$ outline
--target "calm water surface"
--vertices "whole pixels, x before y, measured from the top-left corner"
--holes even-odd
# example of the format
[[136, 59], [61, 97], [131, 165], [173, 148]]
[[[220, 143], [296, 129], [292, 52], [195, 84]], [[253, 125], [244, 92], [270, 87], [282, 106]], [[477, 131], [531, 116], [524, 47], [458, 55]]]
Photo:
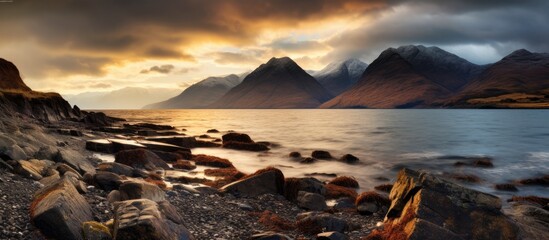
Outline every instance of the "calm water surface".
[[[220, 130], [221, 134], [208, 134], [214, 137], [220, 137], [225, 131], [232, 130], [248, 134], [256, 141], [268, 141], [281, 145], [265, 153], [255, 153], [222, 149], [194, 149], [192, 153], [203, 153], [230, 159], [238, 169], [250, 173], [260, 168], [270, 165], [276, 165], [288, 176], [302, 176], [307, 173], [319, 172], [355, 176], [361, 185], [361, 190], [367, 190], [385, 182], [375, 179], [380, 176], [394, 180], [396, 173], [402, 167], [427, 170], [437, 174], [454, 173], [474, 174], [484, 179], [481, 183], [468, 186], [508, 198], [510, 193], [500, 192], [493, 189], [493, 183], [503, 183], [517, 179], [529, 177], [537, 177], [549, 173], [549, 110], [347, 110], [315, 110], [113, 110], [103, 111], [110, 115], [124, 118], [132, 122], [147, 122], [172, 125], [178, 128], [186, 128], [189, 135], [200, 135], [213, 128]], [[290, 151], [299, 151], [305, 156], [318, 149], [330, 151], [336, 158], [348, 152], [362, 159], [360, 164], [351, 165], [334, 161], [319, 161], [313, 164], [305, 165], [297, 163], [287, 157]], [[494, 168], [485, 169], [465, 167], [454, 167], [455, 159], [444, 159], [445, 156], [487, 156], [493, 158]], [[548, 187], [519, 187], [519, 195], [533, 194], [549, 197]]]

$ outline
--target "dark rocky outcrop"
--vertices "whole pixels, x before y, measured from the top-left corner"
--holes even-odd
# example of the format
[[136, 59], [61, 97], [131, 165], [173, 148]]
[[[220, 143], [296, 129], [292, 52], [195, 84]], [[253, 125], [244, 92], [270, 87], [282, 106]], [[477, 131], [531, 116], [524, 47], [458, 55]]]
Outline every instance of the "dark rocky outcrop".
[[390, 195], [391, 205], [387, 214], [383, 230], [375, 230], [370, 237], [405, 239], [519, 239], [519, 234], [518, 228], [515, 223], [501, 212], [501, 200], [495, 196], [462, 187], [453, 183], [440, 179], [426, 173], [403, 169], [399, 174]]
[[232, 194], [236, 196], [242, 196], [253, 197], [258, 196], [264, 194], [284, 194], [284, 177], [281, 171], [275, 168], [265, 168], [267, 169], [258, 170], [257, 172], [242, 179], [222, 187], [221, 190]]
[[130, 166], [134, 168], [139, 168], [149, 170], [154, 170], [158, 168], [166, 169], [170, 169], [169, 165], [165, 162], [159, 157], [151, 151], [144, 149], [134, 149], [132, 150], [127, 150], [118, 152], [115, 156], [115, 162], [123, 164]]

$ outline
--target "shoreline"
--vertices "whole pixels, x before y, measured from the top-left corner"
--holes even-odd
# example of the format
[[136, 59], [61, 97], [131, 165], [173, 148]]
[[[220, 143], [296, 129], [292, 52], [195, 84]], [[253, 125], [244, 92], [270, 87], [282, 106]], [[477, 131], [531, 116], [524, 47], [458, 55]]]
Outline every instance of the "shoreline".
[[[273, 235], [272, 231], [295, 238], [310, 238], [326, 230], [323, 219], [330, 219], [331, 223], [343, 220], [344, 228], [338, 229], [351, 239], [357, 239], [368, 236], [383, 220], [391, 204], [381, 203], [377, 200], [370, 202], [355, 204], [355, 200], [342, 198], [340, 196], [356, 197], [359, 193], [352, 188], [338, 187], [316, 180], [299, 180], [304, 178], [283, 178], [286, 192], [268, 192], [255, 196], [243, 196], [240, 191], [264, 191], [245, 184], [237, 187], [239, 193], [232, 192], [226, 187], [235, 182], [244, 183], [262, 176], [261, 181], [267, 181], [265, 186], [269, 185], [271, 170], [235, 177], [234, 173], [220, 172], [213, 182], [187, 176], [178, 181], [187, 181], [187, 185], [174, 184], [171, 189], [164, 189], [165, 181], [176, 182], [164, 176], [165, 170], [131, 168], [130, 176], [126, 176], [114, 165], [108, 166], [104, 162], [90, 158], [93, 152], [84, 149], [89, 147], [86, 142], [95, 139], [115, 139], [124, 140], [120, 133], [129, 128], [135, 131], [148, 131], [162, 135], [164, 131], [174, 131], [166, 126], [147, 124], [141, 126], [127, 125], [121, 128], [101, 127], [91, 131], [89, 125], [67, 121], [52, 123], [45, 127], [38, 123], [28, 123], [29, 119], [22, 121], [3, 119], [9, 124], [2, 124], [3, 128], [18, 128], [21, 135], [29, 134], [44, 142], [45, 148], [52, 147], [58, 149], [46, 151], [54, 161], [58, 176], [54, 183], [67, 181], [67, 171], [76, 172], [77, 185], [81, 185], [82, 196], [90, 207], [92, 219], [109, 228], [113, 228], [111, 219], [116, 218], [116, 200], [123, 200], [113, 192], [123, 193], [121, 185], [134, 182], [140, 186], [150, 186], [147, 191], [157, 191], [161, 188], [161, 195], [151, 194], [159, 202], [168, 202], [180, 217], [180, 222], [195, 239], [213, 238], [222, 239], [249, 238], [256, 234]], [[133, 151], [141, 149], [148, 149], [158, 153], [157, 157], [171, 164], [170, 168], [179, 161], [191, 161], [200, 166], [217, 166], [210, 169], [228, 169], [219, 167], [222, 160], [206, 157], [202, 161], [192, 154], [192, 146], [204, 146], [221, 147], [220, 143], [196, 140], [189, 143], [195, 145], [180, 146], [156, 142], [135, 142], [139, 144], [149, 144], [143, 148], [128, 142], [110, 142], [105, 145], [116, 145], [120, 151]], [[42, 180], [52, 177], [44, 169], [41, 184], [1, 169], [0, 176], [3, 186], [6, 178], [21, 183], [39, 187], [47, 187], [51, 182]], [[315, 227], [311, 228], [300, 223], [303, 214], [311, 214], [311, 209], [321, 209], [320, 216], [310, 216], [305, 219], [321, 226], [320, 231]], [[16, 223], [27, 221], [29, 208], [25, 203], [17, 208], [18, 215]], [[22, 234], [35, 234], [34, 239], [40, 236], [39, 230], [32, 226], [27, 226]], [[247, 149], [257, 147], [252, 139], [235, 147]], [[286, 190], [296, 188], [307, 191], [298, 190], [292, 194], [303, 192], [301, 200], [296, 199]], [[76, 167], [61, 173], [59, 163], [65, 163]], [[3, 233], [2, 237], [25, 238], [29, 236], [18, 236], [18, 232]], [[323, 206], [328, 198], [335, 198], [331, 203], [338, 199], [336, 205], [342, 207]], [[378, 191], [375, 193], [390, 203], [388, 192]], [[39, 190], [30, 188], [24, 195], [32, 202], [31, 192]], [[17, 169], [18, 164], [8, 159], [7, 164]], [[359, 212], [361, 207], [371, 210], [367, 214]], [[20, 141], [28, 138], [15, 133], [14, 138], [21, 137]], [[214, 187], [221, 180], [221, 191]], [[106, 178], [98, 179], [98, 173], [104, 174]], [[92, 165], [94, 170], [85, 167], [86, 163]], [[192, 185], [197, 182], [207, 183], [207, 185]], [[168, 138], [174, 135], [165, 135], [158, 138]], [[288, 185], [296, 181], [301, 183], [297, 185]], [[79, 160], [71, 159], [73, 153]], [[148, 161], [150, 157], [145, 157], [143, 161]], [[183, 135], [177, 135], [182, 138], [189, 138]], [[302, 186], [314, 186], [312, 189]], [[108, 131], [97, 131], [102, 128]], [[114, 129], [119, 132], [108, 132]], [[236, 138], [247, 138], [240, 135]], [[161, 154], [173, 152], [177, 154]], [[86, 160], [83, 166], [81, 160]], [[250, 187], [255, 190], [245, 190]], [[281, 223], [294, 223], [288, 225]], [[59, 152], [63, 152], [59, 158]]]

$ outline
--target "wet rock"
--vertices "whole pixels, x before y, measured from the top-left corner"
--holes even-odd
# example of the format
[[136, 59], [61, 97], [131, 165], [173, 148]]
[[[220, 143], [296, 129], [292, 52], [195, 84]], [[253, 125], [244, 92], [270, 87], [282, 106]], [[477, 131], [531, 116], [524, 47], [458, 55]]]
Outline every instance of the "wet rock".
[[228, 168], [233, 167], [232, 163], [228, 160], [223, 158], [201, 154], [197, 154], [199, 155], [194, 155], [192, 159], [195, 163], [197, 165], [209, 166], [211, 167]]
[[547, 234], [549, 231], [549, 211], [538, 207], [527, 204], [513, 204], [510, 209], [506, 212], [517, 224], [521, 231], [523, 239], [537, 239], [541, 240], [547, 238]]
[[339, 186], [331, 184], [327, 184], [325, 185], [326, 191], [325, 197], [328, 199], [336, 199], [344, 197], [349, 197], [347, 198], [355, 199], [358, 195], [355, 189], [344, 187]]
[[221, 188], [222, 191], [230, 193], [236, 196], [242, 196], [253, 197], [258, 196], [264, 194], [283, 194], [284, 190], [284, 176], [281, 171], [275, 168], [265, 168], [267, 169], [262, 169], [253, 174], [248, 176], [241, 180], [232, 183]]
[[[174, 152], [156, 151], [152, 151], [163, 160], [166, 162], [170, 163], [174, 163], [181, 159], [186, 159], [178, 152], [180, 151]], [[190, 154], [190, 149], [189, 152]]]
[[212, 138], [210, 136], [206, 134], [201, 134], [203, 135], [199, 135], [198, 138]]
[[125, 120], [123, 119], [110, 117], [101, 112], [86, 112], [85, 116], [80, 120], [80, 121], [89, 125], [98, 126], [109, 126], [116, 122], [123, 121]]
[[493, 187], [497, 190], [504, 191], [511, 191], [515, 192], [518, 191], [518, 190], [515, 185], [511, 184], [497, 184]]
[[176, 136], [167, 136], [165, 137], [152, 137], [144, 139], [146, 140], [165, 143], [185, 148], [193, 148], [197, 147], [197, 142], [195, 138], [194, 137]]
[[457, 162], [453, 165], [458, 167], [461, 166], [467, 166], [476, 167], [489, 168], [494, 167], [493, 162], [492, 164], [492, 159], [487, 157], [482, 157], [478, 158], [465, 158], [466, 160], [470, 160], [466, 162], [460, 161]]
[[93, 180], [91, 184], [92, 184], [99, 188], [108, 192], [119, 188], [123, 181], [123, 178], [116, 174], [111, 172], [98, 171], [94, 176], [93, 174]]
[[223, 143], [230, 142], [250, 143], [254, 143], [254, 142], [247, 134], [235, 133], [228, 133], [222, 136]]
[[301, 153], [297, 152], [291, 152], [289, 155], [290, 158], [300, 158], [302, 157]]
[[319, 150], [314, 150], [311, 155], [313, 158], [320, 159], [331, 159], [333, 158], [331, 154], [327, 151]]
[[379, 191], [390, 193], [391, 189], [392, 191], [393, 184], [384, 184], [376, 186], [373, 188]]
[[161, 131], [164, 130], [174, 130], [175, 128], [175, 127], [168, 125], [163, 125], [148, 123], [138, 123], [136, 124], [123, 124], [124, 128], [131, 129], [144, 129]]
[[181, 221], [181, 218], [177, 212], [168, 210], [157, 203], [147, 199], [138, 199], [125, 201], [118, 203], [115, 209], [114, 234], [114, 239], [154, 239], [179, 240], [194, 239]]
[[53, 158], [54, 161], [67, 164], [67, 165], [76, 170], [81, 174], [89, 173], [94, 174], [95, 172], [95, 168], [89, 160], [81, 153], [77, 151], [68, 149], [60, 149], [57, 153]]
[[549, 204], [549, 198], [542, 197], [536, 196], [512, 196], [511, 199], [509, 199], [506, 201], [511, 202], [526, 203], [535, 205], [535, 206], [543, 208], [543, 207], [547, 207]]
[[330, 178], [337, 177], [337, 174], [333, 173], [321, 173], [316, 172], [312, 173], [306, 173], [305, 176], [316, 177], [314, 176], [319, 177], [328, 177]]
[[317, 234], [326, 231], [334, 231], [338, 232], [343, 233], [349, 229], [348, 223], [344, 220], [340, 218], [334, 216], [328, 213], [316, 212], [308, 212], [297, 215], [297, 227], [299, 231], [310, 235]]
[[118, 152], [115, 156], [115, 162], [123, 164], [130, 166], [134, 168], [139, 168], [149, 170], [153, 170], [157, 168], [170, 169], [169, 165], [152, 152], [148, 150], [142, 149], [135, 149], [133, 150], [127, 150]]
[[[438, 178], [430, 174], [403, 169], [399, 174], [390, 194], [391, 205], [385, 219], [384, 230], [372, 233], [389, 237], [406, 236], [407, 239], [518, 239], [518, 227], [506, 216], [501, 211], [501, 202], [499, 198], [491, 195], [466, 188]], [[403, 229], [397, 232], [393, 229]]]
[[316, 239], [319, 240], [348, 240], [349, 238], [345, 235], [339, 232], [331, 231], [333, 232], [325, 232], [318, 234], [317, 233]]
[[339, 157], [339, 161], [349, 163], [354, 163], [359, 162], [359, 158], [351, 154], [347, 154], [343, 155], [340, 159]]
[[182, 135], [176, 131], [162, 130], [161, 131], [155, 130], [138, 130], [137, 133], [137, 135], [142, 136], [167, 136], [178, 135]]
[[82, 223], [94, 220], [93, 219], [91, 208], [87, 201], [82, 197], [70, 182], [66, 179], [60, 179], [59, 181], [42, 189], [36, 194], [33, 202], [30, 207], [30, 216], [33, 223], [46, 237], [58, 239], [83, 239], [82, 234]]
[[324, 196], [319, 194], [302, 191], [298, 192], [297, 202], [298, 206], [307, 210], [320, 211], [327, 209], [327, 207]]
[[110, 153], [114, 153], [114, 147], [112, 143], [109, 140], [105, 139], [96, 139], [94, 140], [90, 140], [86, 141], [86, 146], [84, 147], [88, 150], [96, 152]]
[[133, 177], [134, 175], [134, 168], [131, 167], [127, 165], [115, 162], [106, 162], [98, 165], [98, 170], [101, 171], [105, 172], [109, 172], [120, 175], [129, 177]]
[[143, 145], [148, 149], [152, 151], [175, 152], [178, 151], [191, 151], [187, 148], [184, 148], [179, 146], [165, 143], [147, 140], [137, 140], [137, 143]]
[[120, 195], [122, 201], [134, 199], [148, 199], [157, 202], [166, 200], [165, 192], [160, 188], [156, 185], [147, 182], [127, 181], [120, 185], [119, 189]]
[[320, 181], [314, 178], [308, 177], [310, 178], [289, 178], [285, 179], [284, 190], [284, 196], [290, 201], [297, 201], [298, 193], [301, 191], [319, 194], [321, 195], [325, 195], [326, 191], [324, 184]]
[[83, 239], [86, 240], [111, 240], [112, 238], [109, 228], [101, 223], [93, 221], [89, 221], [91, 222], [84, 222], [82, 226], [83, 232]]
[[207, 133], [219, 133], [219, 130], [215, 129], [211, 129], [207, 130]]
[[355, 204], [355, 200], [347, 197], [343, 197], [336, 200], [336, 202], [332, 208], [336, 210], [350, 209], [354, 209], [356, 208]]
[[266, 151], [270, 149], [265, 145], [259, 143], [255, 143], [235, 142], [224, 142], [222, 146], [224, 148], [240, 150], [251, 151]]
[[283, 234], [270, 231], [269, 232], [265, 232], [252, 235], [250, 238], [250, 240], [291, 240], [293, 239], [288, 236]]
[[352, 177], [344, 176], [340, 176], [330, 181], [329, 184], [331, 184], [344, 187], [353, 188], [358, 188], [359, 186], [359, 185], [356, 179]]
[[316, 158], [308, 157], [304, 158], [301, 158], [299, 162], [299, 163], [304, 164], [310, 164], [316, 162], [317, 160]]
[[359, 213], [369, 215], [382, 211], [383, 212], [387, 210], [391, 202], [385, 197], [374, 191], [364, 192], [359, 195], [356, 200], [356, 207]]
[[185, 160], [179, 160], [171, 166], [175, 167], [174, 168], [178, 169], [191, 170], [196, 169], [196, 164], [194, 162]]
[[462, 182], [473, 183], [478, 183], [482, 181], [482, 179], [476, 175], [470, 174], [452, 173], [454, 174], [448, 174], [447, 176], [452, 179]]
[[540, 177], [536, 178], [524, 179], [519, 181], [520, 184], [527, 185], [536, 185], [545, 186], [549, 186], [549, 175], [547, 175]]

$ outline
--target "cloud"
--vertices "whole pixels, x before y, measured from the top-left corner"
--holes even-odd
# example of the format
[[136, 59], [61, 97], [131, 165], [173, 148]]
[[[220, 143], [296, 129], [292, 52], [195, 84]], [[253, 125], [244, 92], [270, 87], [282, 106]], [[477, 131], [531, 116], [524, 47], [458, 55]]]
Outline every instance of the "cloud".
[[177, 85], [181, 88], [187, 88], [193, 84], [185, 83], [180, 83]]
[[170, 65], [171, 64], [167, 65], [155, 66], [148, 68], [150, 69], [144, 69], [139, 72], [142, 74], [147, 74], [153, 72], [161, 73], [163, 74], [167, 74], [171, 72], [175, 69], [174, 65]]
[[96, 83], [94, 84], [88, 85], [89, 88], [108, 88], [112, 87], [112, 85], [108, 83]]
[[245, 53], [231, 52], [218, 52], [209, 54], [213, 57], [215, 62], [219, 64], [226, 65], [237, 65], [254, 66], [259, 64], [263, 62], [256, 55], [256, 54]]
[[329, 47], [324, 44], [319, 42], [320, 41], [308, 40], [299, 41], [291, 38], [282, 38], [276, 40], [269, 44], [265, 45], [275, 51], [279, 50], [292, 52], [299, 53], [305, 53], [309, 52], [320, 51], [329, 49]]

